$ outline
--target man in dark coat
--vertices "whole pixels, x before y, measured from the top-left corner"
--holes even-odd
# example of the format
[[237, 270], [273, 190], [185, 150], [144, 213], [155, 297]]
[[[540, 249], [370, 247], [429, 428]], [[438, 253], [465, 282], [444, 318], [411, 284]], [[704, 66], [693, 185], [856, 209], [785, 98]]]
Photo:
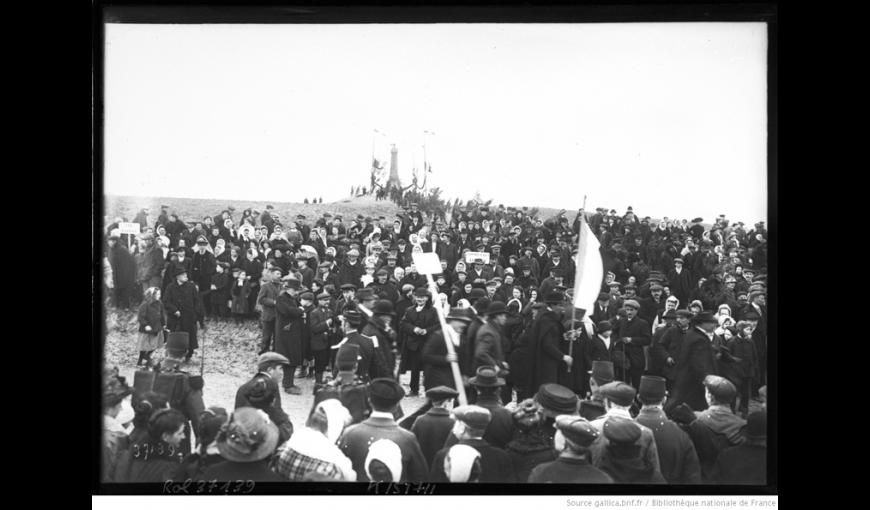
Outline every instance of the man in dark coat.
[[359, 330], [365, 327], [367, 323], [366, 319], [354, 304], [344, 309], [341, 313], [345, 320], [343, 327], [345, 336], [335, 348], [339, 349], [344, 344], [357, 345], [359, 357], [356, 369], [356, 374], [363, 382], [367, 382], [388, 371], [387, 367], [378, 365], [381, 358], [378, 355], [372, 338], [361, 334]]
[[206, 304], [206, 313], [210, 314], [210, 301], [206, 298], [210, 291], [211, 279], [212, 275], [216, 272], [217, 261], [214, 255], [206, 249], [208, 242], [203, 238], [198, 238], [196, 245], [197, 249], [192, 258], [191, 270], [190, 275], [192, 282], [196, 285]]
[[601, 434], [585, 419], [577, 416], [567, 415], [561, 415], [556, 418], [555, 424], [558, 431], [554, 439], [555, 449], [559, 452], [559, 456], [556, 460], [535, 466], [528, 479], [528, 483], [570, 483], [574, 484], [593, 483], [609, 484], [614, 482], [610, 476], [592, 465], [589, 461], [589, 447]]
[[642, 404], [640, 412], [636, 418], [637, 422], [653, 431], [658, 452], [661, 471], [666, 481], [670, 484], [701, 484], [701, 470], [698, 456], [693, 443], [688, 434], [666, 416], [663, 410], [663, 404], [666, 397], [666, 381], [662, 377], [642, 375], [638, 396]]
[[108, 240], [109, 251], [107, 255], [112, 271], [114, 298], [114, 305], [119, 308], [129, 308], [133, 301], [137, 274], [136, 261], [133, 255], [126, 249], [128, 248], [119, 242], [119, 236], [111, 236]]
[[361, 278], [365, 273], [365, 268], [363, 264], [359, 259], [359, 251], [355, 249], [350, 249], [346, 255], [346, 259], [338, 270], [339, 282], [341, 284], [352, 284], [358, 287], [362, 286]]
[[188, 281], [187, 271], [182, 268], [176, 268], [175, 273], [176, 281], [169, 285], [163, 298], [163, 303], [168, 317], [167, 324], [171, 331], [183, 331], [188, 333], [189, 345], [184, 361], [188, 363], [194, 352], [198, 348], [197, 329], [197, 321], [202, 329], [205, 329], [205, 312], [199, 292], [194, 284]]
[[334, 330], [338, 327], [337, 320], [329, 306], [331, 297], [326, 291], [316, 296], [317, 306], [312, 309], [308, 317], [308, 323], [310, 331], [310, 349], [314, 358], [315, 384], [323, 384], [323, 374], [329, 363], [330, 349], [334, 336]]
[[[378, 299], [371, 310], [372, 315], [363, 329], [361, 334], [370, 338], [375, 343], [376, 355], [379, 359], [378, 364], [381, 372], [372, 376], [381, 378], [385, 377], [396, 378], [396, 343], [397, 333], [394, 327], [396, 317], [392, 303], [388, 300]], [[360, 297], [363, 306], [374, 296], [360, 291]]]
[[413, 433], [398, 426], [393, 417], [405, 392], [396, 381], [390, 378], [378, 378], [369, 383], [370, 402], [373, 410], [369, 418], [360, 423], [346, 428], [339, 440], [339, 448], [350, 459], [357, 474], [357, 481], [370, 481], [364, 468], [370, 445], [381, 439], [389, 439], [398, 445], [402, 454], [402, 473], [400, 482], [422, 482], [428, 480], [428, 466], [416, 437]]
[[619, 320], [614, 327], [614, 338], [622, 344], [614, 347], [625, 352], [629, 365], [626, 382], [637, 388], [640, 382], [640, 378], [644, 371], [646, 363], [645, 348], [651, 344], [651, 327], [649, 323], [637, 316], [640, 306], [638, 302], [632, 299], [628, 299], [622, 304], [626, 311], [627, 317]]
[[764, 385], [768, 382], [766, 380], [767, 364], [767, 332], [768, 312], [766, 304], [766, 296], [762, 290], [752, 290], [749, 296], [750, 304], [743, 309], [737, 318], [739, 320], [745, 320], [753, 322], [752, 341], [755, 345], [758, 358], [759, 376], [760, 381], [759, 384]]
[[144, 245], [144, 250], [140, 251], [136, 256], [137, 276], [137, 280], [143, 291], [151, 287], [161, 287], [162, 279], [162, 275], [164, 268], [164, 255], [162, 249], [155, 243], [153, 234], [143, 234], [140, 239]]
[[361, 359], [359, 345], [347, 342], [338, 346], [335, 364], [337, 372], [334, 379], [325, 384], [315, 385], [314, 400], [312, 413], [320, 402], [331, 398], [338, 399], [349, 412], [353, 424], [361, 422], [370, 416], [372, 410], [368, 398], [367, 382], [357, 375], [358, 365]]
[[557, 313], [553, 310], [552, 305], [562, 302], [562, 296], [558, 292], [545, 297], [545, 302], [534, 304], [535, 318], [530, 328], [529, 339], [531, 343], [527, 364], [529, 389], [533, 392], [543, 384], [552, 383], [557, 383], [559, 371], [562, 365], [573, 363], [573, 359], [561, 351], [559, 347], [564, 335], [564, 327]]
[[670, 353], [662, 346], [661, 342], [667, 332], [671, 329], [676, 327], [676, 320], [677, 316], [675, 310], [669, 310], [662, 314], [662, 322], [653, 333], [651, 344], [649, 348], [649, 360], [648, 375], [664, 376], [665, 367]]
[[718, 456], [711, 477], [714, 483], [731, 484], [766, 485], [767, 481], [767, 410], [759, 410], [751, 413], [748, 418], [745, 433], [746, 442], [741, 445], [725, 448]]
[[652, 325], [655, 321], [657, 317], [660, 318], [665, 309], [666, 300], [663, 296], [663, 286], [656, 282], [653, 282], [649, 285], [650, 297], [640, 300], [641, 308], [638, 314], [639, 317], [645, 320]]
[[258, 371], [253, 378], [241, 386], [237, 391], [235, 399], [235, 408], [246, 407], [251, 407], [263, 410], [278, 428], [280, 436], [279, 445], [289, 439], [293, 432], [293, 426], [288, 415], [283, 410], [281, 402], [279, 384], [282, 378], [284, 369], [289, 363], [286, 357], [274, 352], [266, 352], [258, 357], [257, 367]]
[[504, 302], [494, 301], [488, 307], [486, 313], [487, 320], [478, 330], [475, 337], [473, 368], [475, 372], [482, 366], [494, 367], [501, 372], [509, 368], [502, 351], [503, 339], [502, 329], [507, 319], [507, 311]]
[[[481, 469], [480, 482], [511, 483], [516, 481], [510, 457], [503, 449], [495, 447], [483, 439], [484, 433], [491, 420], [491, 413], [487, 409], [474, 405], [466, 405], [453, 409], [452, 414], [456, 420], [451, 434], [459, 440], [456, 444], [469, 445], [481, 454]], [[435, 455], [432, 462], [428, 479], [433, 482], [445, 483], [450, 481], [444, 469], [444, 461], [452, 445], [448, 446], [450, 439]]]
[[596, 302], [593, 306], [593, 310], [589, 318], [594, 322], [592, 323], [598, 324], [603, 321], [609, 321], [616, 316], [616, 312], [618, 308], [611, 300], [611, 295], [606, 292], [600, 293]]
[[465, 332], [472, 319], [468, 309], [451, 308], [450, 314], [446, 318], [448, 326], [452, 328], [454, 337], [460, 340], [460, 345], [454, 345], [454, 355], [450, 356], [446, 345], [443, 331], [439, 329], [429, 335], [422, 349], [421, 357], [424, 369], [424, 386], [427, 390], [439, 386], [444, 386], [457, 389], [452, 370], [451, 363], [456, 362], [460, 364], [460, 372], [466, 378], [461, 367], [469, 361], [462, 359], [468, 357], [467, 353], [463, 353], [462, 344], [465, 337]]
[[276, 330], [275, 326], [276, 318], [276, 300], [281, 292], [281, 282], [282, 273], [279, 267], [274, 267], [265, 275], [258, 294], [257, 301], [261, 308], [260, 320], [262, 335], [259, 354], [272, 350], [273, 341], [276, 335]]
[[704, 397], [704, 387], [703, 382], [708, 375], [715, 373], [715, 361], [713, 347], [714, 330], [718, 326], [718, 322], [711, 312], [701, 312], [691, 320], [692, 327], [687, 331], [683, 337], [679, 355], [674, 368], [675, 374], [674, 390], [671, 397], [666, 404], [666, 412], [685, 402], [694, 410], [702, 410], [706, 408], [707, 404]]
[[419, 393], [420, 373], [423, 368], [422, 351], [429, 336], [436, 331], [441, 329], [436, 311], [432, 305], [432, 301], [429, 291], [421, 286], [414, 291], [415, 306], [408, 308], [398, 327], [403, 335], [401, 362], [399, 369], [400, 374], [408, 370], [411, 370], [410, 389], [410, 395], [416, 397]]
[[684, 267], [684, 262], [682, 258], [676, 258], [674, 261], [674, 268], [668, 272], [667, 278], [668, 278], [669, 289], [672, 295], [676, 296], [681, 304], [687, 304], [689, 301], [689, 296], [695, 286], [695, 279], [689, 270]]
[[[478, 368], [476, 376], [469, 381], [476, 393], [475, 405], [485, 408], [491, 413], [491, 419], [485, 430], [483, 438], [486, 442], [498, 448], [504, 448], [513, 437], [515, 429], [511, 412], [504, 408], [500, 399], [500, 390], [505, 384], [505, 380], [497, 375], [497, 371], [487, 365]], [[449, 438], [445, 446], [451, 446]]]
[[294, 374], [296, 367], [301, 366], [305, 360], [303, 356], [303, 340], [305, 324], [305, 313], [298, 300], [298, 296], [301, 283], [295, 276], [289, 275], [282, 278], [283, 286], [281, 294], [275, 299], [276, 317], [275, 325], [276, 331], [275, 351], [288, 359], [289, 365], [284, 375], [283, 382], [283, 389], [289, 394], [297, 395], [301, 394], [301, 389], [294, 384]]
[[666, 329], [659, 339], [654, 345], [657, 351], [656, 355], [662, 359], [662, 374], [666, 379], [668, 387], [668, 391], [672, 391], [675, 383], [677, 374], [676, 363], [679, 358], [684, 338], [689, 329], [690, 321], [693, 316], [691, 312], [684, 309], [675, 311], [675, 324], [673, 327]]
[[427, 464], [431, 466], [435, 454], [443, 447], [454, 425], [454, 421], [446, 404], [460, 394], [453, 387], [441, 386], [436, 386], [426, 391], [426, 396], [431, 403], [431, 408], [424, 414], [416, 418], [412, 425], [410, 430], [416, 436]]

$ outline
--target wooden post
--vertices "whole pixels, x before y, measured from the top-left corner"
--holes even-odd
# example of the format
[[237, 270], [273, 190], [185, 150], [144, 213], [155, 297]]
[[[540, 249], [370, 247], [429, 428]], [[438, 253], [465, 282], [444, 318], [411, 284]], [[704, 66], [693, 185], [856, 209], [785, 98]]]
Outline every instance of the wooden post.
[[[433, 297], [433, 304], [436, 310], [442, 330], [448, 353], [453, 356], [456, 356], [454, 348], [453, 340], [455, 332], [447, 323], [443, 308], [436, 305], [435, 301], [438, 295], [437, 289], [437, 285], [430, 273], [426, 274], [429, 289]], [[458, 398], [461, 405], [467, 405], [468, 403], [459, 367], [457, 361], [452, 361], [451, 367], [456, 388], [459, 394]]]

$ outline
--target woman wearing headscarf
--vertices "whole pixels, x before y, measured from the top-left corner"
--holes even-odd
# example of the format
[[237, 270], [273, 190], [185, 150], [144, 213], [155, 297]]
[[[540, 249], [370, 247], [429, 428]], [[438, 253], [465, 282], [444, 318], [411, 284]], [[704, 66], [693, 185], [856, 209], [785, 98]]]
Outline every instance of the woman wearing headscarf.
[[322, 480], [355, 482], [356, 476], [351, 460], [343, 454], [336, 444], [344, 429], [351, 421], [351, 415], [338, 399], [328, 399], [319, 403], [313, 410], [306, 423], [305, 427], [295, 432], [289, 440], [279, 447], [272, 469], [283, 478], [292, 481], [303, 481], [316, 477]]
[[388, 439], [380, 439], [371, 444], [364, 465], [367, 476], [373, 482], [400, 482], [402, 475], [402, 452], [399, 446], [394, 442]]
[[138, 367], [143, 364], [150, 365], [152, 352], [164, 344], [164, 330], [166, 326], [166, 314], [161, 300], [161, 290], [155, 286], [145, 290], [143, 301], [139, 307], [138, 312], [139, 332], [137, 346], [139, 352]]

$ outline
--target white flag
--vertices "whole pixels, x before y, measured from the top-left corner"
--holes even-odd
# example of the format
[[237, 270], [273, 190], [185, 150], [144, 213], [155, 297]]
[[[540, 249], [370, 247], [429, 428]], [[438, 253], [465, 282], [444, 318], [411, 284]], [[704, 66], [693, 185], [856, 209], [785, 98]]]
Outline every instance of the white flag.
[[574, 290], [574, 307], [591, 312], [600, 292], [603, 278], [603, 263], [599, 250], [600, 244], [597, 238], [592, 233], [585, 220], [581, 216], [581, 221], [578, 251], [575, 259], [576, 271]]

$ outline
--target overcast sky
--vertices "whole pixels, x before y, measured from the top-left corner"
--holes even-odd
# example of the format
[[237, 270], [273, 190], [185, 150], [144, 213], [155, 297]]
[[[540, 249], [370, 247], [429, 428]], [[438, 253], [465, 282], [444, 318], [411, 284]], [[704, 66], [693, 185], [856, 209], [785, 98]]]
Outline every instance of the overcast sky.
[[447, 197], [471, 198], [476, 191], [497, 203], [577, 209], [588, 194], [587, 209], [604, 206], [623, 212], [629, 204], [641, 215], [712, 219], [720, 214], [749, 223], [767, 218], [766, 26], [761, 23], [623, 24], [256, 25], [106, 25], [105, 82], [105, 191], [109, 194], [298, 202], [318, 195], [328, 202], [346, 197], [352, 184], [368, 184], [374, 134], [377, 152], [387, 157], [390, 143], [398, 146], [400, 175], [407, 182], [414, 165], [422, 169], [424, 130], [436, 133], [426, 137], [426, 156], [433, 168], [429, 185], [443, 188]]

